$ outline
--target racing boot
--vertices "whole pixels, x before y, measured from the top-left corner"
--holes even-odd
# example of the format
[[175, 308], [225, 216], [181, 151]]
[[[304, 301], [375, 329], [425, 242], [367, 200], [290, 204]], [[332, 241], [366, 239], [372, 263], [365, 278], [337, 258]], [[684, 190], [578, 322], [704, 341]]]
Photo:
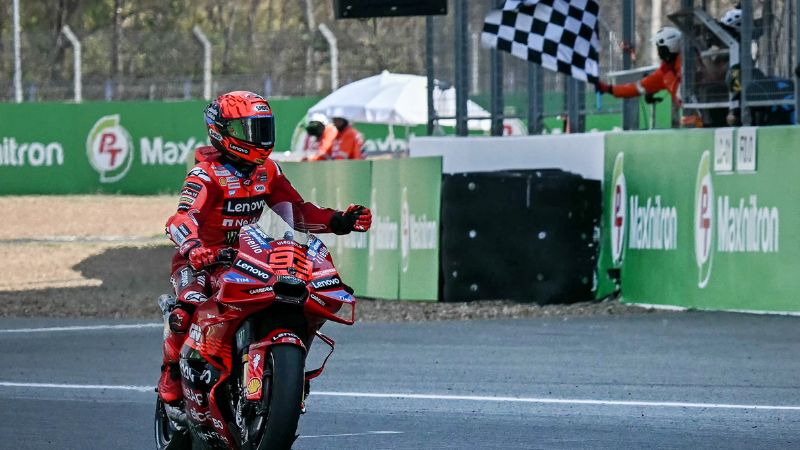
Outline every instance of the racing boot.
[[185, 338], [185, 332], [189, 329], [191, 317], [189, 313], [183, 309], [178, 307], [171, 312], [168, 319], [168, 327], [165, 333], [165, 337], [163, 345], [163, 362], [161, 368], [161, 374], [158, 386], [158, 393], [163, 402], [169, 404], [175, 404], [183, 399], [181, 376], [178, 362], [180, 357], [180, 351], [183, 345]]
[[180, 371], [177, 363], [166, 363], [161, 366], [161, 374], [157, 389], [159, 397], [164, 403], [172, 405], [179, 403], [183, 399]]

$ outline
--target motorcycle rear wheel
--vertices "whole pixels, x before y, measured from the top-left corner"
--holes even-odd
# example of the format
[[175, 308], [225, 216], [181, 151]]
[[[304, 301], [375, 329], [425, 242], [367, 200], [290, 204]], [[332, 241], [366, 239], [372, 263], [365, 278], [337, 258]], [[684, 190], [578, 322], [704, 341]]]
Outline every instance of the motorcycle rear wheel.
[[302, 349], [293, 345], [277, 345], [270, 348], [271, 377], [266, 375], [262, 385], [269, 388], [266, 411], [262, 417], [266, 423], [257, 445], [252, 446], [258, 450], [269, 450], [290, 449], [296, 438], [297, 426], [301, 412], [301, 403], [303, 399], [304, 381], [304, 365], [305, 355]]

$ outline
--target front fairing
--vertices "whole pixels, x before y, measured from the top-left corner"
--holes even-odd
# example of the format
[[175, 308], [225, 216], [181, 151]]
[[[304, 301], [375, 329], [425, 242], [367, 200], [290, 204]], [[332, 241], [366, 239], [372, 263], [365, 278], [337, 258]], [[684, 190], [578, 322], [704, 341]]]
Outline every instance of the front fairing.
[[[304, 304], [308, 313], [344, 323], [352, 323], [355, 300], [352, 291], [341, 278], [336, 268], [330, 251], [321, 237], [304, 232], [302, 215], [291, 203], [282, 203], [265, 212], [259, 223], [242, 227], [239, 234], [238, 254], [229, 267], [217, 277], [219, 285], [218, 301], [231, 306], [277, 301]], [[348, 318], [336, 317], [343, 305], [349, 306], [350, 313]]]

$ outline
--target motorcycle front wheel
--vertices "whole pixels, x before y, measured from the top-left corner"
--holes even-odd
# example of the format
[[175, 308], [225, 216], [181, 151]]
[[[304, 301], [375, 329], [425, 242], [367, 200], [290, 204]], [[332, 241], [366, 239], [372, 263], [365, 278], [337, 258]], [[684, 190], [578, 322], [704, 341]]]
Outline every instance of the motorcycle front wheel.
[[301, 410], [304, 386], [304, 366], [305, 354], [301, 348], [293, 345], [277, 345], [270, 348], [268, 360], [272, 374], [267, 373], [262, 381], [265, 394], [263, 412], [250, 420], [249, 428], [260, 428], [263, 432], [250, 434], [257, 439], [251, 447], [257, 450], [267, 450], [290, 449], [296, 437], [296, 432]]
[[167, 417], [162, 399], [158, 398], [156, 405], [154, 428], [156, 448], [159, 450], [192, 450], [191, 439], [185, 429], [181, 431], [176, 429], [173, 422]]

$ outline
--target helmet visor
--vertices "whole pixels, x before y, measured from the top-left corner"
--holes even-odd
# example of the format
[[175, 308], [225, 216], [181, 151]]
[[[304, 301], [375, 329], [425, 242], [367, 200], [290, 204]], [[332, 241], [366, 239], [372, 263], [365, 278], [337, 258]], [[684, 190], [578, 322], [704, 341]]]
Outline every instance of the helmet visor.
[[230, 136], [261, 147], [271, 148], [274, 144], [274, 120], [273, 116], [256, 116], [227, 120], [225, 123], [225, 129]]

